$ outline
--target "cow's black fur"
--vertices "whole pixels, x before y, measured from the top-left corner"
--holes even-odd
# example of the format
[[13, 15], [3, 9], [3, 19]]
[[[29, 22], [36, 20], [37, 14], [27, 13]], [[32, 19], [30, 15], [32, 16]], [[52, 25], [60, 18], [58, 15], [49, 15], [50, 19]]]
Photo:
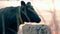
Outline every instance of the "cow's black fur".
[[[29, 20], [30, 20], [30, 22], [40, 22], [42, 20], [39, 17], [36, 13], [34, 9], [32, 9], [30, 7], [27, 7], [28, 5], [24, 6], [25, 9], [21, 8], [23, 6], [19, 7], [18, 5], [17, 7], [6, 7], [6, 8], [2, 8], [2, 9], [0, 9], [0, 34], [3, 34], [3, 23], [5, 28], [4, 29], [5, 29], [5, 34], [17, 34], [18, 31], [18, 28], [20, 24], [23, 24], [20, 21], [19, 15], [21, 16], [23, 22], [29, 22]], [[20, 8], [21, 10], [20, 10], [20, 14], [19, 14], [19, 8]], [[19, 23], [19, 25], [17, 24], [17, 22]], [[26, 15], [23, 14], [26, 13]], [[19, 22], [17, 20], [19, 20]], [[28, 16], [26, 17], [26, 16]], [[28, 20], [28, 19], [30, 19]], [[32, 8], [33, 8], [33, 7]], [[31, 10], [30, 9], [31, 9]], [[27, 18], [28, 17], [28, 18]]]

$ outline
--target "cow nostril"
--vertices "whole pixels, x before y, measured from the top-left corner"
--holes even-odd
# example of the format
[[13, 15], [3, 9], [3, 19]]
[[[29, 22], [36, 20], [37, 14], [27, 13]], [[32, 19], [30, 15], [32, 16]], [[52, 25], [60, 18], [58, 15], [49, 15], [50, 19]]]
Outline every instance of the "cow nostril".
[[37, 22], [36, 20], [36, 23], [40, 23], [41, 21], [41, 20], [40, 18]]
[[38, 23], [40, 23], [40, 21], [35, 22]]
[[40, 21], [35, 22], [38, 23], [40, 23]]

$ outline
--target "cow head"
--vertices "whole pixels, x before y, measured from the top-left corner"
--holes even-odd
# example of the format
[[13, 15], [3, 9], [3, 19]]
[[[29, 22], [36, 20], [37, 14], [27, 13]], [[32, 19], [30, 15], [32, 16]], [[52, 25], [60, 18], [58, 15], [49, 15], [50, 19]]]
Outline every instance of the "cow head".
[[33, 7], [32, 7], [30, 2], [29, 1], [26, 5], [24, 1], [21, 2], [21, 7], [22, 7], [20, 12], [22, 13], [20, 14], [23, 22], [34, 22], [39, 23], [41, 20], [37, 13], [35, 11]]

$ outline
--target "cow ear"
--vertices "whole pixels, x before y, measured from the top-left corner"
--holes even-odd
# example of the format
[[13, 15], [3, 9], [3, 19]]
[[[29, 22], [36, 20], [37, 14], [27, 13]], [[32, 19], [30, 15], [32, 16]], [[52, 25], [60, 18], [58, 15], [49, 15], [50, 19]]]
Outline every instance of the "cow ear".
[[28, 9], [34, 10], [33, 5], [32, 7], [31, 2], [27, 2], [27, 5], [25, 5], [29, 8]]
[[27, 5], [31, 5], [31, 2], [27, 2]]
[[24, 1], [21, 1], [21, 6], [25, 6], [26, 5]]

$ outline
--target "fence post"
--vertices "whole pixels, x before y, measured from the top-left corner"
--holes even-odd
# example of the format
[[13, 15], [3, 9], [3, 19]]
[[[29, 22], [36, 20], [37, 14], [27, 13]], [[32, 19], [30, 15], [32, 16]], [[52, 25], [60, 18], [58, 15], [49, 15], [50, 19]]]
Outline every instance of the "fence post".
[[23, 34], [51, 34], [51, 29], [46, 25], [37, 25], [25, 24], [22, 28], [22, 30]]

